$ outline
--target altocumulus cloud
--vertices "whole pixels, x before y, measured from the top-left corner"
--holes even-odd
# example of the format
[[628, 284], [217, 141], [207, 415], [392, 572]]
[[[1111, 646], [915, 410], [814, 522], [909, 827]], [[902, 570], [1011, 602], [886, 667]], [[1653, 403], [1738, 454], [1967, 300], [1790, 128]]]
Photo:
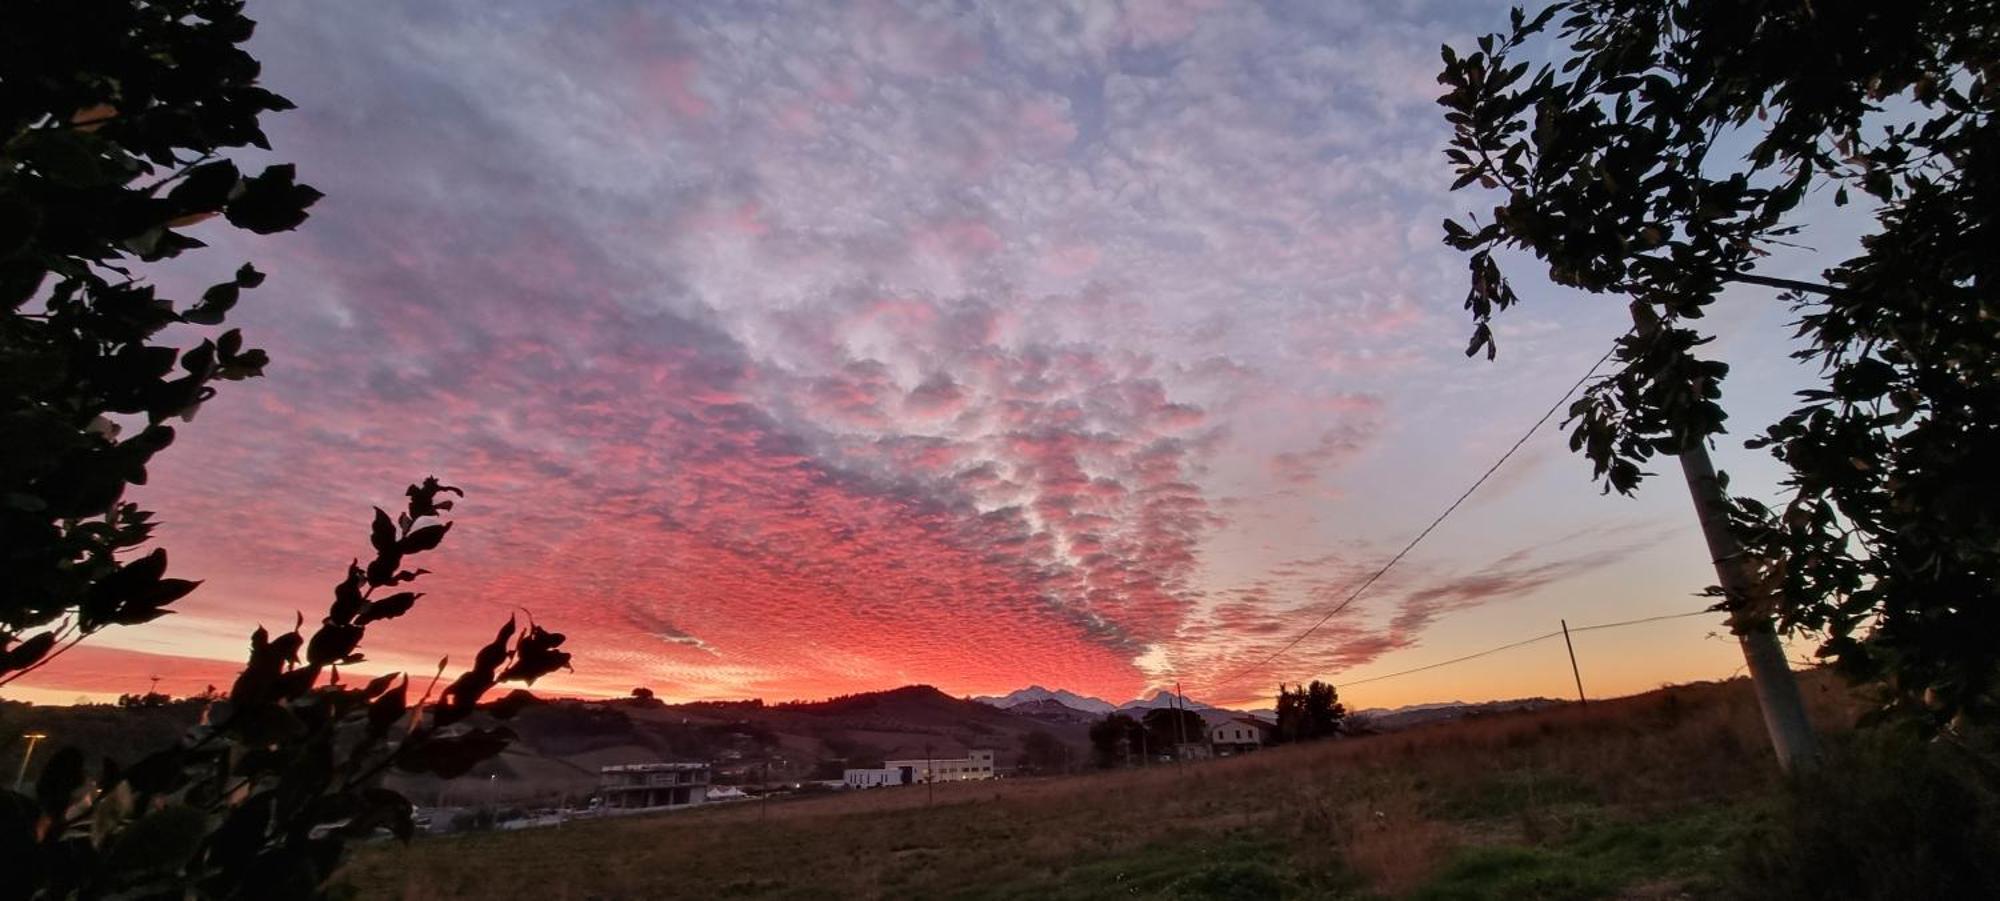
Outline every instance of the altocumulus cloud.
[[[1439, 217], [1429, 47], [1471, 27], [1451, 3], [1381, 9], [1358, 3], [600, 4], [565, 11], [521, 1], [271, 8], [255, 45], [273, 84], [302, 107], [271, 124], [277, 146], [329, 195], [306, 230], [275, 241], [224, 239], [194, 267], [258, 259], [275, 277], [244, 309], [244, 328], [274, 353], [270, 378], [227, 391], [164, 459], [147, 496], [164, 511], [177, 565], [211, 580], [178, 626], [224, 658], [247, 622], [310, 608], [357, 545], [367, 506], [431, 471], [471, 492], [424, 606], [382, 637], [381, 664], [428, 669], [440, 653], [469, 651], [512, 610], [574, 635], [577, 671], [561, 688], [617, 694], [642, 683], [670, 696], [820, 695], [921, 680], [966, 693], [1035, 682], [1124, 697], [1169, 676], [1225, 672], [1306, 622], [1380, 552], [1356, 547], [1250, 579], [1224, 573], [1218, 543], [1254, 541], [1273, 511], [1330, 516], [1328, 485], [1372, 449], [1426, 362], [1452, 356], [1455, 279], [1424, 227]], [[1503, 558], [1472, 578], [1420, 572], [1314, 640], [1296, 667], [1348, 666], [1408, 644], [1442, 612], [1526, 592], [1600, 559]]]

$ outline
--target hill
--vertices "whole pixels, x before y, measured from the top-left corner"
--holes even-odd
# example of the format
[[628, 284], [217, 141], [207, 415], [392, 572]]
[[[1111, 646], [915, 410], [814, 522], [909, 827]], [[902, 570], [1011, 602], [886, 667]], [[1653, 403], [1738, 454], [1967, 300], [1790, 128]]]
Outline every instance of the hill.
[[[582, 796], [594, 789], [600, 766], [673, 760], [712, 761], [719, 784], [744, 784], [840, 778], [844, 768], [874, 766], [896, 757], [959, 756], [972, 749], [993, 749], [999, 768], [1013, 768], [1028, 734], [1043, 731], [1069, 747], [1077, 760], [1087, 756], [1089, 718], [1049, 717], [1037, 707], [1018, 712], [953, 697], [927, 685], [808, 702], [663, 704], [626, 699], [607, 701], [554, 701], [526, 709], [509, 724], [520, 736], [491, 769], [492, 780], [476, 789], [497, 799], [550, 802]], [[452, 787], [432, 780], [399, 779], [395, 784], [423, 804], [452, 804]]]
[[[928, 685], [808, 702], [709, 702], [674, 705], [638, 700], [553, 700], [527, 707], [507, 724], [519, 737], [498, 758], [458, 783], [394, 774], [389, 783], [425, 807], [501, 801], [549, 803], [580, 799], [595, 789], [602, 766], [663, 761], [712, 761], [719, 784], [745, 784], [839, 778], [846, 767], [879, 766], [885, 758], [962, 755], [970, 749], [993, 749], [999, 768], [1014, 768], [1028, 735], [1043, 732], [1070, 748], [1073, 760], [1088, 756], [1087, 728], [1096, 718], [1061, 706], [1029, 704], [1015, 711], [953, 697]], [[146, 751], [167, 746], [200, 716], [202, 704], [185, 700], [155, 708], [122, 708], [108, 705], [50, 706], [0, 702], [0, 734], [47, 733], [53, 738], [39, 750], [30, 777], [58, 744], [77, 745], [91, 761], [107, 757], [127, 764]]]
[[[1014, 898], [1177, 897], [1666, 898], [1715, 896], [1748, 848], [1778, 840], [1768, 826], [1783, 797], [1748, 683], [1733, 681], [1677, 687], [1628, 698], [1464, 718], [1420, 729], [1275, 749], [1201, 764], [939, 786], [935, 790], [887, 789], [755, 805], [727, 805], [639, 818], [574, 823], [561, 829], [419, 840], [408, 848], [382, 844], [364, 851], [343, 878], [361, 897], [893, 897]], [[1807, 690], [1822, 730], [1848, 722], [1860, 708], [1823, 673], [1808, 673]], [[1888, 832], [1921, 828], [1915, 809]], [[908, 698], [918, 708], [942, 707], [937, 698]]]
[[1382, 732], [1390, 732], [1467, 718], [1474, 718], [1496, 714], [1538, 710], [1561, 705], [1569, 702], [1537, 697], [1531, 698], [1471, 703], [1457, 701], [1414, 705], [1390, 709], [1375, 708], [1356, 711], [1354, 715], [1370, 729]]

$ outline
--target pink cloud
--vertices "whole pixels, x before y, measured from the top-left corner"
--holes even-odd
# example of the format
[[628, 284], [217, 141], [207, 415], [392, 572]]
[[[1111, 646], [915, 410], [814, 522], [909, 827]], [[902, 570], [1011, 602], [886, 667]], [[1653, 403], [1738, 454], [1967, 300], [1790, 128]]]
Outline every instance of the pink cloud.
[[646, 96], [657, 100], [677, 116], [697, 120], [707, 118], [713, 110], [712, 105], [697, 92], [700, 65], [697, 60], [690, 58], [671, 58], [648, 61], [642, 67], [642, 88]]

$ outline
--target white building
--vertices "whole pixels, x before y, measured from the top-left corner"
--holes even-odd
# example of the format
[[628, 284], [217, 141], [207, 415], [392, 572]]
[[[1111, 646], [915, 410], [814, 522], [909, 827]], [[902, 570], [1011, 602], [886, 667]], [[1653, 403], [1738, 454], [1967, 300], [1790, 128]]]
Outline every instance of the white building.
[[881, 769], [846, 770], [843, 781], [849, 786], [859, 788], [923, 783], [986, 780], [995, 778], [994, 752], [990, 750], [970, 750], [965, 757], [948, 758], [942, 757], [887, 760]]
[[1210, 726], [1210, 741], [1217, 755], [1227, 755], [1257, 750], [1265, 743], [1265, 733], [1268, 727], [1259, 721], [1238, 717]]
[[865, 768], [861, 769], [845, 769], [843, 776], [843, 784], [849, 789], [873, 788], [905, 784], [905, 772], [900, 769], [876, 768]]
[[710, 776], [710, 766], [704, 763], [651, 763], [601, 767], [598, 794], [603, 807], [610, 809], [674, 808], [705, 803]]

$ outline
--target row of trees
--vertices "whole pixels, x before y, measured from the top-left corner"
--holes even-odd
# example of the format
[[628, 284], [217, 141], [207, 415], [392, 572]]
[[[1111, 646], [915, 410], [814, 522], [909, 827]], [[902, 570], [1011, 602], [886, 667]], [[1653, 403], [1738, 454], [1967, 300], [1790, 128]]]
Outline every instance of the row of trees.
[[1314, 679], [1310, 684], [1288, 687], [1281, 682], [1275, 704], [1276, 718], [1271, 742], [1275, 744], [1332, 738], [1342, 733], [1346, 724], [1347, 712], [1333, 685]]
[[[1123, 712], [1110, 713], [1089, 728], [1094, 763], [1101, 768], [1148, 762], [1172, 755], [1176, 746], [1184, 742], [1207, 744], [1208, 724], [1199, 714], [1187, 709], [1153, 708], [1137, 719]], [[1333, 685], [1315, 679], [1310, 684], [1291, 686], [1281, 684], [1276, 699], [1276, 722], [1267, 734], [1273, 744], [1308, 741], [1335, 737], [1343, 733], [1348, 714]]]
[[1090, 727], [1089, 734], [1095, 765], [1106, 768], [1133, 763], [1146, 763], [1174, 753], [1175, 747], [1183, 742], [1205, 742], [1207, 733], [1205, 721], [1193, 711], [1168, 707], [1151, 709], [1137, 719], [1121, 712], [1113, 712]]

